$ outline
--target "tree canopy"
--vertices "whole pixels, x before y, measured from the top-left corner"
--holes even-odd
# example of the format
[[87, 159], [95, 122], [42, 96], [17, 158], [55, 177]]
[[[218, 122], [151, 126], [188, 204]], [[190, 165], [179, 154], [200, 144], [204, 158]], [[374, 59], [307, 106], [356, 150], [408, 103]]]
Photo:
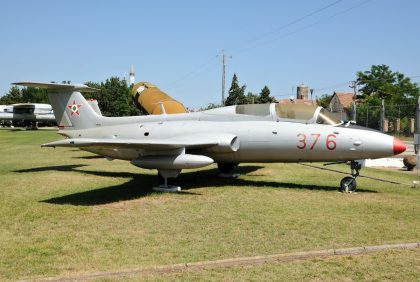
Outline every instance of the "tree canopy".
[[265, 87], [261, 90], [258, 100], [258, 103], [263, 104], [268, 103], [272, 103], [276, 101], [276, 99], [274, 97], [270, 96], [270, 91], [268, 87], [267, 86], [263, 86]]
[[318, 98], [317, 99], [317, 105], [318, 105], [324, 108], [328, 109], [328, 107], [332, 97], [333, 96], [328, 94], [324, 94], [322, 95]]
[[90, 93], [84, 93], [84, 96], [89, 99], [90, 98], [96, 99], [103, 115], [111, 117], [116, 116], [123, 116], [138, 115], [139, 111], [133, 102], [130, 92], [130, 88], [127, 84], [126, 80], [121, 79], [117, 77], [112, 77], [109, 79], [105, 80], [105, 82], [97, 83], [91, 82], [87, 82], [86, 85], [99, 89], [101, 91]]
[[361, 86], [360, 90], [366, 101], [370, 101], [380, 99], [384, 99], [391, 102], [399, 104], [404, 103], [416, 103], [420, 93], [418, 85], [411, 82], [410, 78], [399, 72], [394, 72], [386, 65], [372, 65], [370, 70], [362, 72], [361, 71], [357, 72], [357, 84]]
[[258, 104], [259, 102], [259, 95], [257, 95], [252, 92], [248, 92], [248, 95], [247, 93], [246, 98], [249, 104]]
[[23, 99], [22, 94], [20, 90], [17, 86], [12, 86], [7, 94], [1, 97], [0, 98], [0, 104], [9, 105], [23, 102]]
[[248, 102], [244, 93], [247, 85], [239, 86], [238, 79], [236, 73], [233, 76], [231, 86], [229, 90], [229, 94], [225, 102], [226, 106], [243, 104], [247, 104], [247, 102]]
[[409, 134], [409, 119], [414, 117], [418, 97], [420, 93], [419, 86], [411, 81], [410, 78], [399, 72], [394, 72], [386, 65], [372, 65], [369, 71], [357, 72], [357, 83], [361, 88], [362, 97], [357, 106], [357, 123], [365, 125], [369, 127], [379, 129], [380, 111], [381, 100], [385, 100], [385, 110], [386, 116], [392, 126], [396, 123], [396, 119], [400, 118], [400, 131]]
[[225, 102], [226, 106], [232, 105], [249, 104], [258, 104], [271, 103], [276, 101], [275, 97], [270, 96], [270, 91], [268, 87], [264, 86], [259, 95], [257, 95], [249, 91], [245, 97], [246, 84], [239, 86], [238, 79], [236, 73], [233, 76], [231, 86], [229, 90], [229, 94]]

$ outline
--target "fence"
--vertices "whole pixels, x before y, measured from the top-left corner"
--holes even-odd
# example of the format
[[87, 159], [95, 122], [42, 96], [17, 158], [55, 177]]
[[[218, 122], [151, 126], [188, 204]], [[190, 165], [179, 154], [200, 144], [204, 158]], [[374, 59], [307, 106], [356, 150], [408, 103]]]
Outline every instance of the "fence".
[[415, 121], [417, 104], [403, 104], [399, 105], [385, 104], [382, 106], [365, 104], [357, 105], [357, 114], [356, 116], [357, 124], [396, 135], [413, 136], [415, 129]]

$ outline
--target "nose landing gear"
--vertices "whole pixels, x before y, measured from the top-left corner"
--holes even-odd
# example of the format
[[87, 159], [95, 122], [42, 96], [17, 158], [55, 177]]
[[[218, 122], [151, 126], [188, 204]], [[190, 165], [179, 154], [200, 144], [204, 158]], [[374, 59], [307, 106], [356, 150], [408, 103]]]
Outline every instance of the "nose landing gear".
[[361, 163], [357, 161], [351, 161], [350, 163], [351, 171], [351, 175], [353, 176], [348, 176], [343, 178], [340, 183], [340, 192], [344, 192], [349, 193], [355, 192], [357, 186], [356, 177], [357, 177], [359, 176], [359, 172], [362, 167]]

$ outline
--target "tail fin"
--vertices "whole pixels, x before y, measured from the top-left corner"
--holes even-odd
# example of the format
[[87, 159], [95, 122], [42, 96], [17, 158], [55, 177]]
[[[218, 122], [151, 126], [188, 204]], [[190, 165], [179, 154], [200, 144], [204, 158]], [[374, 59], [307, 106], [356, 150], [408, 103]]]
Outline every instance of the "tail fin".
[[102, 116], [102, 114], [98, 104], [98, 101], [95, 99], [91, 99], [87, 100], [88, 103], [92, 108], [98, 115]]
[[55, 115], [56, 121], [59, 127], [63, 127], [67, 129], [84, 129], [92, 127], [99, 123], [100, 117], [92, 108], [79, 91], [88, 92], [94, 92], [99, 90], [92, 88], [82, 84], [69, 84], [26, 82], [18, 82], [12, 84], [17, 85], [35, 87], [47, 89], [49, 90], [48, 97]]

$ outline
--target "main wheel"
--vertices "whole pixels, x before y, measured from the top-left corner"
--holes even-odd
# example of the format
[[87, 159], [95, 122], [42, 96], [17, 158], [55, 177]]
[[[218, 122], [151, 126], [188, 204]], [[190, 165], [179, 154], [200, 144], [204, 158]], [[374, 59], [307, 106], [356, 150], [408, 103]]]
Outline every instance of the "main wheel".
[[232, 163], [218, 163], [217, 166], [218, 164], [218, 169], [223, 173], [227, 174], [231, 173], [238, 164]]
[[340, 191], [343, 192], [353, 192], [356, 190], [357, 184], [356, 179], [353, 177], [349, 176], [343, 178], [340, 183]]

